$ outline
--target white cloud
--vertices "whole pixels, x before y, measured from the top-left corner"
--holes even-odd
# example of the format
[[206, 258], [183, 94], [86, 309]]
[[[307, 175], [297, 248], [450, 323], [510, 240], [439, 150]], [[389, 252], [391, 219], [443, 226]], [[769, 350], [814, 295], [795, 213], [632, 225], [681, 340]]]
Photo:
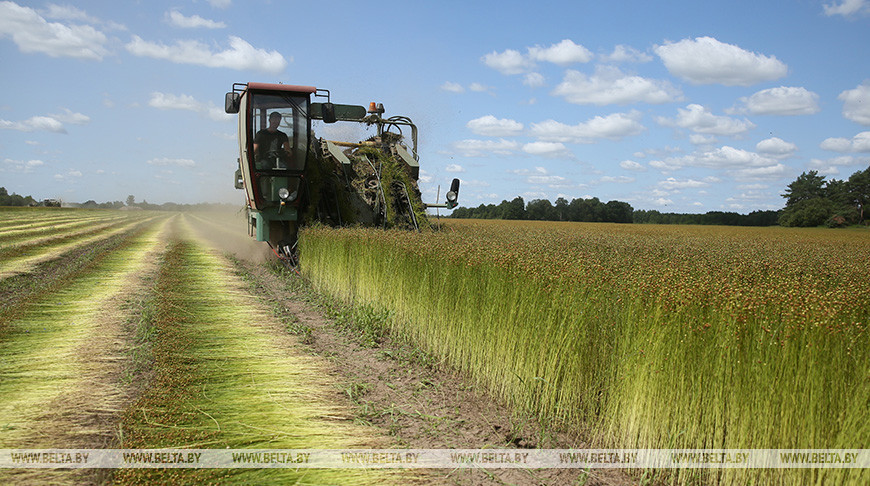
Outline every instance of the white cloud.
[[729, 86], [748, 86], [759, 82], [774, 80], [786, 75], [788, 70], [787, 66], [773, 56], [767, 56], [745, 50], [737, 46], [721, 42], [711, 37], [699, 37], [693, 40], [685, 39], [675, 43], [669, 42], [654, 48], [655, 53], [660, 57], [668, 70], [673, 74], [696, 84], [721, 84]]
[[508, 119], [498, 119], [491, 115], [488, 115], [469, 121], [466, 125], [472, 132], [478, 135], [489, 136], [497, 136], [501, 137], [517, 135], [521, 133], [524, 127], [522, 123]]
[[455, 173], [460, 173], [465, 172], [465, 169], [461, 166], [457, 164], [449, 164], [445, 169], [446, 172]]
[[550, 174], [544, 167], [535, 167], [534, 170], [523, 169], [510, 171], [509, 172], [526, 177], [526, 182], [530, 184], [539, 185], [546, 185], [552, 188], [568, 187], [573, 185], [573, 183], [564, 177]]
[[45, 131], [64, 134], [68, 133], [63, 123], [78, 125], [82, 125], [89, 122], [90, 118], [83, 114], [74, 112], [65, 108], [62, 113], [31, 117], [26, 120], [16, 122], [0, 119], [0, 129], [6, 129], [26, 132]]
[[176, 27], [185, 28], [196, 28], [219, 29], [227, 27], [225, 23], [211, 20], [195, 15], [188, 17], [184, 15], [177, 10], [171, 10], [164, 15], [168, 23]]
[[545, 84], [545, 80], [544, 76], [539, 73], [533, 72], [525, 75], [523, 80], [523, 84], [533, 88], [541, 87]]
[[746, 112], [758, 115], [782, 115], [786, 116], [815, 114], [821, 110], [818, 104], [819, 95], [800, 87], [782, 87], [761, 90], [748, 97], [741, 98], [740, 102], [745, 106], [736, 112]]
[[519, 142], [502, 139], [497, 141], [491, 140], [480, 140], [468, 139], [453, 143], [453, 148], [461, 155], [467, 157], [485, 157], [491, 155], [510, 155], [519, 150], [520, 146]]
[[536, 66], [535, 61], [548, 62], [563, 66], [578, 63], [584, 63], [592, 60], [592, 53], [581, 45], [576, 44], [567, 38], [558, 43], [546, 47], [536, 46], [527, 48], [527, 54], [525, 55], [519, 51], [511, 49], [500, 52], [494, 51], [485, 55], [481, 59], [487, 66], [507, 75], [530, 73]]
[[193, 97], [189, 95], [176, 95], [157, 92], [153, 92], [149, 100], [148, 105], [154, 108], [166, 110], [169, 109], [175, 109], [191, 111], [204, 115], [215, 121], [223, 121], [232, 120], [233, 116], [225, 113], [223, 109], [218, 107], [211, 101], [204, 103], [197, 100]]
[[793, 143], [785, 141], [777, 137], [773, 137], [761, 141], [756, 144], [756, 150], [761, 154], [778, 159], [786, 158], [792, 156], [797, 150], [797, 146]]
[[682, 180], [678, 180], [674, 178], [670, 178], [658, 182], [657, 186], [667, 191], [671, 191], [689, 188], [696, 188], [709, 186], [709, 182], [701, 181], [690, 179]]
[[644, 131], [645, 127], [640, 123], [641, 113], [635, 109], [628, 113], [616, 113], [604, 117], [597, 116], [590, 120], [576, 125], [568, 125], [552, 120], [548, 120], [540, 123], [532, 124], [531, 129], [532, 134], [542, 141], [569, 143], [592, 143], [596, 140], [603, 139], [617, 140], [629, 136], [636, 135]]
[[636, 178], [625, 176], [604, 176], [600, 178], [600, 182], [607, 183], [622, 183], [622, 184], [635, 182]]
[[599, 66], [593, 75], [589, 76], [575, 70], [567, 70], [562, 82], [555, 88], [552, 94], [558, 96], [563, 96], [569, 103], [602, 105], [613, 104], [627, 104], [641, 102], [656, 104], [672, 102], [682, 99], [682, 93], [666, 81], [648, 79], [638, 76], [626, 75], [615, 67]]
[[628, 46], [622, 45], [617, 45], [611, 54], [603, 56], [601, 56], [602, 61], [609, 62], [636, 62], [640, 63], [652, 61], [652, 58], [650, 55]]
[[[850, 155], [845, 155], [827, 159], [812, 159], [809, 164], [811, 169], [817, 170], [820, 174], [828, 176], [835, 176], [840, 174], [840, 167], [854, 167], [863, 168], [870, 164], [870, 157], [857, 157]], [[849, 170], [845, 175], [848, 176], [855, 171]]]
[[448, 81], [447, 81], [439, 87], [445, 91], [456, 93], [462, 93], [465, 91], [464, 87], [460, 84]]
[[4, 159], [3, 164], [0, 168], [0, 172], [6, 172], [29, 173], [35, 168], [45, 165], [45, 164], [42, 160], [34, 159], [26, 161], [22, 161], [10, 159]]
[[474, 82], [469, 85], [469, 90], [475, 92], [487, 92], [491, 91], [492, 87], [487, 86], [480, 83]]
[[691, 134], [689, 138], [691, 143], [695, 145], [709, 145], [714, 144], [719, 140], [715, 136], [709, 135], [704, 135], [695, 133]]
[[564, 144], [557, 142], [533, 142], [525, 144], [521, 149], [528, 154], [551, 158], [573, 158], [573, 154]]
[[739, 120], [725, 116], [719, 116], [715, 115], [706, 107], [696, 104], [690, 104], [685, 109], [679, 108], [677, 117], [674, 119], [670, 119], [662, 117], [657, 118], [657, 121], [664, 126], [674, 126], [691, 130], [697, 133], [712, 135], [734, 136], [743, 134], [756, 126], [753, 123], [745, 119]]
[[619, 163], [620, 167], [627, 170], [636, 171], [644, 171], [647, 169], [643, 165], [634, 161], [630, 160], [626, 160]]
[[843, 153], [862, 152], [870, 152], [870, 130], [856, 134], [852, 139], [840, 138], [829, 138], [825, 140], [820, 144], [820, 148]]
[[863, 83], [854, 89], [844, 91], [837, 97], [844, 102], [843, 111], [844, 117], [861, 125], [870, 126], [870, 79]]
[[107, 36], [90, 26], [84, 25], [73, 25], [69, 26], [59, 23], [47, 21], [34, 10], [30, 8], [20, 6], [13, 2], [0, 2], [0, 37], [10, 37], [22, 53], [41, 53], [53, 57], [67, 57], [92, 60], [100, 60], [109, 53], [104, 46], [107, 41]]
[[194, 167], [196, 165], [194, 161], [189, 159], [183, 159], [161, 158], [157, 158], [146, 161], [149, 165], [164, 166]]
[[230, 48], [219, 52], [212, 52], [208, 45], [193, 40], [181, 40], [170, 46], [146, 41], [139, 37], [134, 35], [130, 43], [126, 44], [126, 49], [133, 54], [139, 56], [165, 60], [181, 64], [190, 64], [210, 67], [229, 68], [239, 70], [251, 70], [274, 74], [282, 72], [288, 64], [287, 60], [277, 51], [267, 51], [263, 49], [257, 49], [241, 38], [234, 36], [229, 37]]
[[67, 132], [62, 123], [58, 120], [50, 116], [35, 116], [23, 121], [16, 122], [0, 119], [0, 129], [6, 129], [26, 132], [43, 131], [66, 134]]
[[558, 43], [545, 48], [538, 46], [528, 48], [529, 56], [533, 60], [549, 62], [559, 65], [564, 66], [576, 63], [585, 63], [590, 61], [593, 56], [591, 52], [581, 45], [576, 44], [567, 38]]
[[841, 15], [845, 17], [851, 16], [857, 14], [866, 14], [870, 13], [870, 1], [866, 0], [843, 0], [842, 3], [824, 4], [824, 13], [828, 16]]
[[74, 169], [69, 169], [66, 174], [62, 174], [58, 173], [53, 176], [55, 180], [61, 181], [65, 181], [69, 182], [82, 177], [82, 172]]
[[482, 61], [489, 67], [494, 69], [506, 75], [522, 74], [529, 71], [534, 67], [534, 63], [528, 58], [518, 51], [510, 49], [508, 49], [500, 53], [494, 51], [482, 57]]

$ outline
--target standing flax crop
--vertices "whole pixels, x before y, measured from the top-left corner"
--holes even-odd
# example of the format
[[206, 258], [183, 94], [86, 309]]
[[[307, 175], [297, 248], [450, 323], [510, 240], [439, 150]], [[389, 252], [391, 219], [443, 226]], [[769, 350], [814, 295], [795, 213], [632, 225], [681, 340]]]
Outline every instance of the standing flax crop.
[[[451, 222], [449, 230], [428, 234], [357, 229], [309, 229], [302, 234], [303, 270], [316, 286], [346, 299], [379, 306], [395, 312], [392, 329], [462, 370], [503, 399], [560, 425], [597, 429], [601, 443], [623, 447], [662, 448], [861, 448], [870, 441], [870, 382], [868, 378], [870, 303], [870, 240], [863, 231], [637, 226], [547, 223]], [[731, 469], [723, 472], [676, 471], [678, 480], [730, 483], [796, 481], [868, 482], [870, 476], [863, 470], [804, 470], [772, 471]]]

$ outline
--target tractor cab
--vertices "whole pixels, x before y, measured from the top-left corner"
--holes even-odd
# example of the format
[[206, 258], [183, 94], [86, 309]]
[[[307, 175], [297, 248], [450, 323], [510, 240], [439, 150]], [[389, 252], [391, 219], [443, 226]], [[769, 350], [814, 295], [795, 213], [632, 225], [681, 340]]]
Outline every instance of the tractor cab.
[[236, 172], [235, 187], [245, 190], [250, 219], [249, 223], [250, 231], [258, 240], [267, 241], [278, 245], [295, 240], [296, 222], [299, 217], [299, 204], [304, 188], [304, 178], [311, 136], [310, 97], [318, 91], [314, 87], [256, 83], [234, 84], [234, 90], [226, 95], [226, 112], [239, 114], [239, 167]]

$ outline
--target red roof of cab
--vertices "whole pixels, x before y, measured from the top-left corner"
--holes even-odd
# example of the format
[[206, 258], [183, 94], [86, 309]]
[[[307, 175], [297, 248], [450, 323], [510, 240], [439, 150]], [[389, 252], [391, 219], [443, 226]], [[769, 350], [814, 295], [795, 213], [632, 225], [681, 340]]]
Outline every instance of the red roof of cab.
[[247, 89], [252, 90], [270, 90], [287, 91], [305, 93], [314, 93], [317, 88], [310, 86], [291, 85], [266, 83], [250, 82], [247, 85]]

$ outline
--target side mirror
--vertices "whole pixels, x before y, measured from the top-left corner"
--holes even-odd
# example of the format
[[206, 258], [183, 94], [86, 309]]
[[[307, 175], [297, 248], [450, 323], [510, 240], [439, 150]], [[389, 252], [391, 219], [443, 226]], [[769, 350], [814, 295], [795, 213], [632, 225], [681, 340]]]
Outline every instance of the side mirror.
[[235, 189], [243, 189], [244, 187], [243, 177], [242, 176], [241, 169], [236, 169], [234, 176], [234, 185]]
[[237, 92], [230, 92], [225, 94], [225, 112], [229, 114], [237, 114], [240, 110], [240, 94]]
[[335, 105], [330, 102], [321, 104], [321, 110], [322, 120], [326, 123], [330, 124], [336, 122]]
[[451, 184], [450, 192], [449, 190], [446, 195], [447, 202], [447, 206], [450, 210], [458, 205], [458, 197], [460, 184], [460, 180], [458, 178], [454, 178]]

